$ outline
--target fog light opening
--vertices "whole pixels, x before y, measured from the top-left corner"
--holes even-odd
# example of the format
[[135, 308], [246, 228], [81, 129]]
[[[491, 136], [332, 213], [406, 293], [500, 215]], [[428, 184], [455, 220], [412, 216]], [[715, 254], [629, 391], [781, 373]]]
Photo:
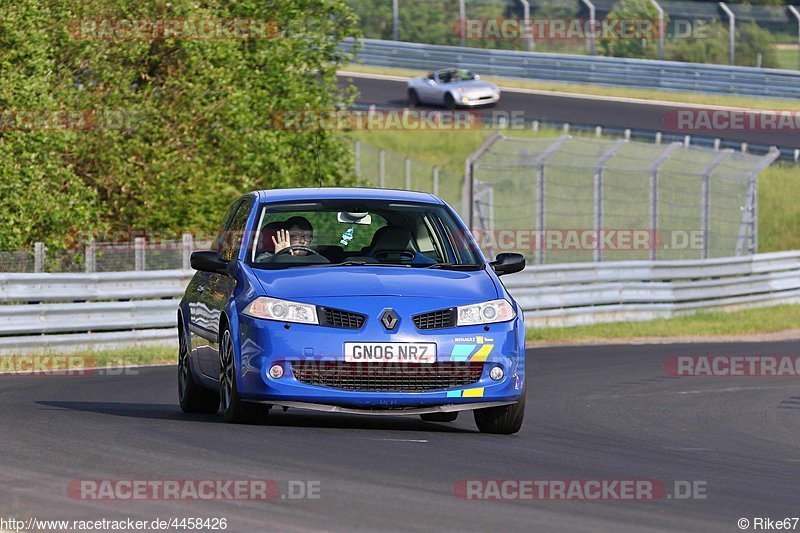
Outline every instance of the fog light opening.
[[278, 364], [276, 364], [271, 367], [269, 371], [269, 375], [274, 379], [279, 379], [284, 375], [284, 371], [282, 366]]
[[502, 368], [498, 366], [491, 368], [490, 374], [490, 378], [495, 381], [499, 381], [500, 380], [504, 377], [504, 373]]

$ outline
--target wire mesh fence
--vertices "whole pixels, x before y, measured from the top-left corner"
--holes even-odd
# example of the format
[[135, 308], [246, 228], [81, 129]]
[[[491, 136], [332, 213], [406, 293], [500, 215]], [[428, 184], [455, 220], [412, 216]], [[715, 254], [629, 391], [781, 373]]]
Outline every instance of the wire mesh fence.
[[496, 134], [472, 159], [468, 172], [470, 199], [466, 217], [483, 250], [491, 257], [500, 252], [523, 252], [533, 264], [593, 261], [649, 259], [700, 259], [751, 254], [757, 251], [757, 174], [777, 157], [777, 150], [761, 156], [725, 150], [688, 147], [678, 143], [664, 145], [615, 140], [563, 137], [556, 138], [518, 139]]

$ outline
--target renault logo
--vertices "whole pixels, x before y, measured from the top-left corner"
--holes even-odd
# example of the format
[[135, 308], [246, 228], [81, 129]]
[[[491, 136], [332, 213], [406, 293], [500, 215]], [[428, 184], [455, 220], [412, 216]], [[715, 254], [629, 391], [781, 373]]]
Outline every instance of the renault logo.
[[387, 330], [393, 330], [397, 325], [399, 321], [397, 316], [395, 312], [391, 309], [386, 309], [382, 314], [380, 319], [382, 323]]

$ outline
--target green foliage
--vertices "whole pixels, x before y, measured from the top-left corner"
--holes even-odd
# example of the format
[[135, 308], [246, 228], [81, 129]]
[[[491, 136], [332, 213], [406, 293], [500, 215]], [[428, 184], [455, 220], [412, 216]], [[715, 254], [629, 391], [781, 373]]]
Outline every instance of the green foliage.
[[[348, 103], [353, 95], [339, 93], [335, 71], [345, 59], [335, 46], [342, 38], [357, 36], [356, 17], [341, 0], [257, 0], [198, 3], [188, 0], [143, 3], [131, 0], [88, 0], [78, 3], [61, 0], [20, 0], [6, 4], [0, 22], [0, 111], [85, 111], [97, 119], [89, 129], [0, 128], [0, 248], [23, 247], [38, 239], [54, 247], [69, 244], [74, 231], [138, 229], [212, 231], [224, 208], [241, 192], [258, 188], [351, 183], [351, 155], [340, 134], [332, 131], [290, 131], [275, 127], [273, 117], [286, 110], [324, 110]], [[163, 39], [158, 40], [78, 39], [70, 23], [78, 19], [180, 19], [269, 19], [276, 23], [280, 33], [272, 39]]]
[[[728, 26], [715, 20], [688, 38], [674, 39], [668, 42], [666, 53], [669, 60], [702, 63], [728, 64], [729, 60], [729, 33]], [[750, 66], [756, 66], [758, 53], [762, 54], [762, 68], [780, 68], [780, 62], [775, 51], [773, 37], [769, 32], [751, 22], [737, 26], [736, 32], [735, 61], [737, 65]]]
[[[651, 38], [630, 39], [610, 38], [599, 38], [599, 52], [603, 55], [617, 57], [653, 59], [658, 57], [658, 36], [657, 27], [658, 11], [650, 0], [621, 0], [614, 5], [607, 17], [609, 21], [653, 21], [654, 30]], [[665, 29], [668, 23], [668, 17], [665, 13], [664, 22]]]

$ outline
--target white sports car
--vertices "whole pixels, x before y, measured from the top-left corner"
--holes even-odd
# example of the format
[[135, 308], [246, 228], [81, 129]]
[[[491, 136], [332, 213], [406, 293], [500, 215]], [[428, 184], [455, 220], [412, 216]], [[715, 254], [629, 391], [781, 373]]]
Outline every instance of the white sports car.
[[492, 105], [498, 102], [500, 97], [500, 90], [495, 84], [481, 80], [478, 75], [468, 70], [462, 69], [449, 68], [436, 71], [423, 76], [411, 79], [408, 84], [408, 97], [411, 105], [427, 104], [442, 105], [451, 109], [458, 107], [472, 107], [486, 105]]

